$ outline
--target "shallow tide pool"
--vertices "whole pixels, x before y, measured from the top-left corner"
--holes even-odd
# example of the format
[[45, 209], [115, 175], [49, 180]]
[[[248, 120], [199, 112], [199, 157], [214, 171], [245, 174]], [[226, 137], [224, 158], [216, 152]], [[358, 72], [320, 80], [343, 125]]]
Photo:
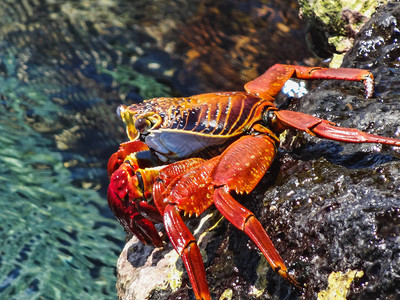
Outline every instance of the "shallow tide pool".
[[[100, 6], [88, 5], [92, 1], [1, 1], [0, 6], [0, 229], [0, 299], [116, 299], [115, 264], [124, 243], [124, 232], [109, 211], [106, 199], [107, 175], [105, 169], [108, 158], [124, 136], [122, 125], [114, 112], [122, 98], [131, 102], [156, 92], [167, 94], [169, 89], [151, 78], [136, 71], [132, 66], [133, 57], [145, 52], [136, 44], [141, 34], [119, 22], [107, 5]], [[147, 45], [152, 46], [151, 40]]]

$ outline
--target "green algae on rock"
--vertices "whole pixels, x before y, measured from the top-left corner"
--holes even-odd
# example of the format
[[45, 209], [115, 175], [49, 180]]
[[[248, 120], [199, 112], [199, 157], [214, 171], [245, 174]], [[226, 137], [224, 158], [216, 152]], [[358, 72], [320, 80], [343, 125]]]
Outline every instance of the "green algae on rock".
[[[343, 58], [342, 54], [349, 50], [352, 46], [354, 38], [361, 28], [369, 19], [376, 10], [377, 7], [387, 2], [387, 0], [380, 1], [372, 0], [353, 1], [351, 0], [313, 0], [311, 1], [299, 0], [300, 10], [300, 15], [309, 22], [310, 37], [320, 35], [322, 40], [326, 38], [328, 45], [325, 46], [331, 53], [334, 57], [331, 67], [339, 67]], [[321, 40], [314, 40], [309, 40], [311, 48], [320, 47], [320, 45], [313, 45], [321, 42]]]

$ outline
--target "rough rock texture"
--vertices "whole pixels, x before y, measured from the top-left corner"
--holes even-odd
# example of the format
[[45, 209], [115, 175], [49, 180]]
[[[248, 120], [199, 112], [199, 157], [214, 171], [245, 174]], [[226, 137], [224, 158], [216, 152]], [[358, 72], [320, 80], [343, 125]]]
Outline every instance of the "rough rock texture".
[[[339, 271], [348, 274], [352, 271], [361, 271], [350, 285], [347, 295], [347, 299], [398, 299], [400, 295], [400, 174], [399, 149], [372, 145], [360, 145], [346, 144], [317, 139], [301, 133], [289, 132], [282, 139], [282, 150], [265, 178], [250, 195], [235, 196], [259, 218], [289, 268], [306, 287], [302, 295], [270, 269], [264, 259], [245, 235], [239, 232], [224, 219], [211, 229], [212, 224], [219, 220], [219, 214], [212, 210], [213, 215], [206, 215], [207, 220], [190, 220], [189, 227], [196, 233], [205, 263], [209, 285], [213, 299], [316, 299], [319, 292], [327, 289], [329, 275]], [[355, 46], [345, 57], [343, 66], [367, 68], [372, 71], [376, 79], [376, 91], [372, 99], [365, 99], [362, 85], [345, 82], [324, 82], [299, 101], [294, 101], [290, 108], [330, 120], [342, 126], [353, 127], [372, 133], [400, 138], [400, 105], [398, 101], [400, 81], [399, 72], [400, 3], [392, 3], [380, 8], [355, 38]], [[143, 282], [155, 285], [146, 299], [193, 299], [190, 283], [180, 260], [175, 261], [171, 247], [152, 251], [132, 240], [126, 247], [118, 262], [118, 286], [120, 299], [144, 299], [132, 296], [132, 290], [144, 288]], [[169, 279], [182, 272], [181, 284], [158, 284], [154, 279], [139, 279], [140, 274], [152, 275], [156, 272], [159, 278], [168, 273], [164, 280], [175, 283], [176, 279]], [[131, 284], [123, 281], [127, 278], [133, 278]]]
[[[115, 261], [124, 243], [124, 233], [108, 206], [106, 199], [108, 180], [105, 167], [110, 156], [126, 138], [122, 122], [115, 112], [120, 103], [131, 104], [151, 97], [192, 94], [205, 91], [205, 85], [211, 90], [222, 90], [241, 86], [241, 82], [253, 77], [267, 66], [280, 60], [299, 61], [311, 55], [304, 43], [296, 0], [265, 1], [219, 0], [109, 0], [103, 1], [83, 0], [75, 1], [39, 0], [0, 0], [0, 221], [0, 299], [116, 299]], [[283, 49], [282, 44], [291, 45]]]
[[[124, 298], [129, 299], [144, 299], [156, 286], [164, 289], [168, 288], [168, 280], [173, 279], [168, 275], [176, 269], [175, 265], [180, 256], [169, 246], [162, 249], [157, 249], [153, 252], [154, 248], [150, 246], [146, 246], [139, 242], [136, 238], [132, 238], [126, 245], [122, 253], [117, 265], [119, 272], [118, 290], [124, 294]], [[178, 284], [180, 281], [181, 272], [177, 272]], [[127, 257], [130, 259], [128, 265], [123, 258]], [[132, 273], [132, 268], [138, 268], [138, 272]]]

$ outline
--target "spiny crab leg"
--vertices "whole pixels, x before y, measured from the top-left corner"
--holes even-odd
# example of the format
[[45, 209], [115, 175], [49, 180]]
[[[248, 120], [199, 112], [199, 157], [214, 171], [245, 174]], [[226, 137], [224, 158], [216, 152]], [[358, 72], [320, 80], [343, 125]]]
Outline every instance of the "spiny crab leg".
[[250, 93], [256, 94], [262, 98], [273, 101], [274, 99], [279, 93], [286, 82], [291, 78], [295, 78], [308, 80], [319, 79], [332, 79], [352, 81], [359, 81], [364, 82], [367, 98], [371, 97], [373, 93], [373, 74], [366, 70], [341, 68], [333, 69], [329, 68], [307, 67], [301, 66], [276, 64], [270, 68], [263, 74], [245, 85], [245, 90]]
[[[278, 272], [280, 276], [288, 280], [296, 287], [301, 288], [297, 282], [289, 273], [283, 261], [262, 225], [255, 217], [253, 213], [237, 202], [230, 193], [231, 190], [241, 193], [248, 193], [252, 191], [259, 182], [269, 168], [276, 154], [276, 140], [266, 135], [244, 136], [227, 148], [221, 156], [218, 164], [215, 168], [213, 176], [213, 182], [216, 187], [214, 193], [214, 204], [219, 211], [236, 227], [247, 235], [255, 243], [274, 270]], [[269, 132], [266, 128], [258, 125], [258, 132]]]
[[319, 118], [299, 112], [282, 110], [278, 111], [273, 111], [277, 119], [272, 119], [273, 126], [279, 130], [290, 128], [301, 130], [315, 136], [337, 141], [353, 143], [375, 143], [396, 146], [400, 147], [400, 140], [371, 134], [352, 128], [348, 128], [335, 126], [335, 124]]

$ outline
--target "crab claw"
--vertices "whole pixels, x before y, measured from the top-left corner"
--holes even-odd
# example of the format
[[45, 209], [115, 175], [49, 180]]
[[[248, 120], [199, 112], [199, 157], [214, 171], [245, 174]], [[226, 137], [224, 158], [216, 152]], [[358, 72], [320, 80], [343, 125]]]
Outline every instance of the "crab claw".
[[[134, 167], [139, 168], [139, 162], [137, 161], [136, 154], [144, 152], [149, 152], [149, 149], [147, 145], [140, 141], [129, 141], [121, 144], [118, 151], [111, 156], [108, 162], [107, 168], [107, 172], [109, 177], [110, 178], [113, 173], [119, 168], [128, 156], [131, 156], [130, 160]], [[146, 161], [143, 158], [142, 161]]]
[[145, 201], [138, 201], [138, 199], [143, 199], [143, 192], [140, 188], [138, 179], [134, 172], [135, 171], [128, 163], [123, 163], [111, 176], [108, 191], [108, 202], [111, 209], [118, 220], [127, 232], [131, 232], [138, 237], [140, 241], [146, 244], [152, 244], [157, 247], [162, 246], [162, 240], [154, 224], [150, 219], [157, 221], [163, 220], [155, 207], [150, 205]]

